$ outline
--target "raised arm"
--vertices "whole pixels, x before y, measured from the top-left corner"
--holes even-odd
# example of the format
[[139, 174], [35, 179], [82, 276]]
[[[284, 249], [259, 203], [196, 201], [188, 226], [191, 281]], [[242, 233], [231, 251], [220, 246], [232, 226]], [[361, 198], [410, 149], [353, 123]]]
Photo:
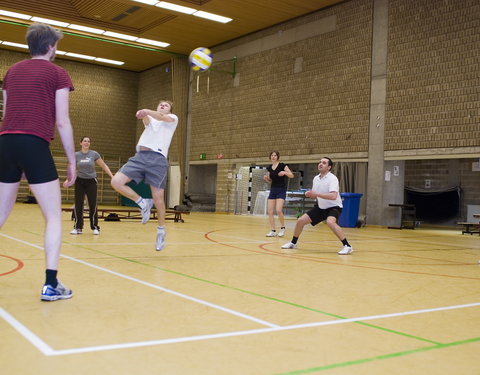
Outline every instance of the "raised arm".
[[142, 119], [145, 125], [148, 125], [149, 121], [147, 117], [148, 116], [150, 116], [157, 120], [162, 121], [169, 122], [173, 122], [175, 121], [172, 117], [167, 114], [164, 114], [160, 112], [151, 110], [149, 109], [141, 109], [136, 112], [136, 116], [138, 119]]

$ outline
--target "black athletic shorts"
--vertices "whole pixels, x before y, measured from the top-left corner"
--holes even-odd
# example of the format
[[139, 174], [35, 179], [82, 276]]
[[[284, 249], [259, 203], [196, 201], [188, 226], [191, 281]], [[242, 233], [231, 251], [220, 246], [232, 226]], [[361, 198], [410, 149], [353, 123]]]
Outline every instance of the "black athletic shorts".
[[49, 143], [43, 139], [34, 135], [24, 134], [4, 134], [0, 136], [0, 182], [7, 183], [20, 182], [23, 172], [29, 184], [37, 184], [49, 182], [58, 179], [58, 174], [49, 147]]
[[321, 209], [316, 204], [313, 208], [306, 212], [306, 214], [310, 217], [311, 221], [311, 225], [314, 226], [321, 222], [325, 220], [330, 216], [332, 216], [336, 218], [338, 223], [338, 220], [341, 214], [342, 210], [343, 209], [337, 206], [328, 208], [329, 209]]

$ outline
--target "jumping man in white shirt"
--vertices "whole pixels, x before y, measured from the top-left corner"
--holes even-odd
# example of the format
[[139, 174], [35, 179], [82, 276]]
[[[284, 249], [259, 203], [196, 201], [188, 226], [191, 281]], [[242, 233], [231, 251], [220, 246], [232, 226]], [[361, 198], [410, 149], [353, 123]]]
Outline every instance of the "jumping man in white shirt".
[[348, 242], [342, 228], [337, 223], [343, 207], [339, 191], [339, 182], [337, 177], [330, 172], [333, 166], [331, 158], [323, 157], [318, 164], [319, 175], [314, 177], [312, 190], [306, 191], [305, 196], [309, 198], [316, 198], [318, 204], [299, 218], [296, 223], [292, 240], [281, 247], [285, 249], [297, 248], [297, 241], [305, 225], [310, 224], [314, 226], [324, 220], [328, 226], [343, 244], [343, 248], [337, 253], [341, 255], [347, 255], [352, 253], [353, 249]]
[[[143, 120], [145, 128], [137, 144], [135, 156], [131, 157], [127, 162], [115, 175], [112, 180], [112, 187], [118, 192], [138, 204], [142, 214], [142, 224], [146, 224], [150, 217], [150, 212], [154, 202], [158, 213], [158, 224], [155, 250], [159, 251], [163, 249], [165, 244], [165, 212], [164, 191], [166, 184], [169, 164], [167, 159], [169, 147], [178, 123], [178, 117], [171, 113], [173, 103], [167, 100], [161, 100], [156, 111], [148, 109], [141, 109], [136, 112], [136, 117]], [[145, 199], [138, 195], [133, 189], [126, 185], [133, 180], [137, 183], [143, 181], [150, 186], [153, 199]]]

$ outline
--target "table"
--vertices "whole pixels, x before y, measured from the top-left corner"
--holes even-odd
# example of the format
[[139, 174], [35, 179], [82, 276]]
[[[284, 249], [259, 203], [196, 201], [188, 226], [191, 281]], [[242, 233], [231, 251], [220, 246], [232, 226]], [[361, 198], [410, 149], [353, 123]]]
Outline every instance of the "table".
[[416, 209], [414, 204], [389, 204], [390, 207], [399, 207], [401, 211], [401, 219], [400, 226], [396, 227], [397, 226], [389, 226], [388, 229], [404, 229], [402, 228], [410, 229], [414, 229], [416, 224]]

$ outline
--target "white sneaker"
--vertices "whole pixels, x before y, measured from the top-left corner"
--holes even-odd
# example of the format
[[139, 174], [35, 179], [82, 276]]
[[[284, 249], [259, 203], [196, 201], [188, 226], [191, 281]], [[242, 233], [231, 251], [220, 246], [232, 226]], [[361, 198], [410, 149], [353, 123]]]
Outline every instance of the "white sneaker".
[[297, 244], [291, 243], [293, 242], [289, 242], [280, 247], [283, 249], [293, 249], [297, 248]]
[[98, 229], [94, 229], [93, 231], [93, 235], [99, 235], [100, 233]]
[[149, 221], [150, 217], [151, 209], [153, 206], [153, 200], [151, 199], [144, 199], [145, 205], [145, 207], [140, 209], [142, 216], [142, 224], [146, 224]]
[[78, 235], [82, 234], [82, 230], [80, 229], [74, 229], [69, 233], [72, 235]]
[[165, 240], [166, 234], [165, 229], [157, 229], [156, 246], [156, 251], [162, 251], [165, 245]]
[[285, 234], [285, 229], [283, 228], [281, 229], [280, 230], [278, 234], [278, 237], [283, 237]]
[[353, 248], [350, 246], [345, 245], [338, 253], [340, 255], [347, 255], [352, 253], [353, 252]]
[[277, 236], [277, 232], [272, 230], [273, 231], [271, 231], [265, 235], [267, 236], [265, 237], [275, 237]]

